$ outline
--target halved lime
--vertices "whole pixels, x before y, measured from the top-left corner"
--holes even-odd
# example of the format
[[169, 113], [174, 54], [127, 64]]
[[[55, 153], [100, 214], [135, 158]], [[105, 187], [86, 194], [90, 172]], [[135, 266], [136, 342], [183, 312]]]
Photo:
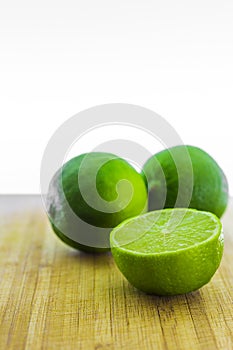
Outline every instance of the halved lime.
[[193, 209], [180, 209], [176, 208], [153, 211], [143, 215], [126, 220], [112, 230], [110, 237], [111, 250], [115, 261], [119, 269], [131, 284], [137, 288], [147, 293], [161, 295], [174, 295], [187, 293], [198, 289], [210, 281], [220, 264], [223, 252], [223, 235], [221, 222], [215, 215], [209, 212], [200, 211]]

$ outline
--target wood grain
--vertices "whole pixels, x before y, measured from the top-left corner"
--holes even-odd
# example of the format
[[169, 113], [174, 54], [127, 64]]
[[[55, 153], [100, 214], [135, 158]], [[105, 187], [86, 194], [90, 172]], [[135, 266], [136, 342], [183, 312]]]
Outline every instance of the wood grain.
[[180, 349], [233, 349], [233, 237], [233, 207], [231, 203], [223, 219], [225, 231], [225, 250], [221, 266], [210, 283], [198, 291], [187, 295], [174, 297], [159, 297], [146, 295], [133, 288], [122, 276], [116, 267], [110, 253], [103, 255], [92, 255], [76, 252], [59, 241], [50, 229], [46, 216], [41, 208], [30, 210], [25, 209], [2, 214], [0, 224], [1, 231], [0, 244], [0, 349], [50, 349]]

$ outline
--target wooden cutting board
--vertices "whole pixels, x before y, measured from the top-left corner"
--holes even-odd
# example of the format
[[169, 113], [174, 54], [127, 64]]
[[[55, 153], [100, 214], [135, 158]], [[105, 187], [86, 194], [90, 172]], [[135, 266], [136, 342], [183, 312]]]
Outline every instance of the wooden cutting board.
[[198, 291], [187, 295], [172, 297], [149, 296], [134, 289], [123, 277], [117, 269], [110, 254], [102, 255], [89, 255], [77, 252], [60, 242], [52, 232], [41, 206], [34, 205], [38, 199], [37, 197], [1, 197], [0, 240], [0, 349], [14, 350], [27, 349], [128, 349], [233, 349], [233, 207], [231, 203], [223, 219], [225, 234], [225, 250], [221, 266], [211, 282]]

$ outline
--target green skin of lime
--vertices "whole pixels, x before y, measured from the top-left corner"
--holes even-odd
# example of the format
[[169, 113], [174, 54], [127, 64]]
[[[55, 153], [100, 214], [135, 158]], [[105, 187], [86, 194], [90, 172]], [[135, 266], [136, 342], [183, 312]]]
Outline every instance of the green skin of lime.
[[[180, 145], [160, 152], [151, 157], [145, 164], [143, 168], [142, 175], [147, 186], [149, 199], [149, 210], [179, 207], [187, 207], [211, 212], [221, 218], [227, 206], [228, 198], [228, 185], [226, 177], [222, 170], [213, 158], [208, 154], [197, 147]], [[183, 152], [187, 151], [190, 158], [191, 164]], [[180, 195], [179, 203], [176, 203], [178, 192], [178, 187]], [[192, 167], [192, 177], [190, 173]], [[193, 185], [191, 180], [193, 175]]]
[[[88, 252], [102, 252], [110, 250], [109, 245], [109, 236], [111, 229], [127, 218], [138, 215], [147, 211], [147, 190], [144, 182], [140, 174], [126, 161], [110, 153], [97, 152], [93, 152], [88, 154], [83, 154], [70, 160], [60, 169], [56, 173], [50, 183], [47, 199], [47, 204], [49, 217], [53, 230], [62, 241], [74, 248]], [[98, 194], [105, 202], [105, 208], [108, 209], [108, 203], [114, 202], [114, 212], [95, 209], [95, 202], [94, 206], [90, 206], [86, 201], [82, 194], [84, 193], [91, 198], [93, 185], [91, 174], [96, 174], [96, 187]], [[81, 243], [83, 237], [90, 237], [90, 241], [94, 240], [96, 246]], [[82, 166], [82, 177], [85, 179], [82, 183], [82, 192], [80, 189], [78, 177]], [[122, 204], [117, 201], [118, 194], [117, 189], [123, 194]], [[70, 209], [80, 220], [77, 222], [71, 214]], [[95, 228], [91, 233], [89, 224]], [[81, 163], [86, 160], [88, 158], [88, 163]], [[72, 232], [72, 238], [68, 233]], [[122, 180], [126, 180], [126, 182], [119, 182]], [[98, 197], [96, 203], [98, 205]]]
[[[209, 282], [219, 266], [221, 260], [223, 249], [223, 245], [221, 241], [216, 238], [212, 243], [212, 249], [206, 250], [204, 246], [202, 250], [192, 251], [191, 256], [188, 250], [181, 255], [175, 253], [161, 256], [157, 255], [140, 256], [140, 254], [130, 254], [112, 247], [112, 253], [115, 261], [119, 269], [131, 284], [140, 290], [149, 294], [164, 295], [177, 295], [191, 292], [200, 288]], [[190, 276], [196, 277], [189, 284]], [[202, 261], [205, 263], [200, 263]]]
[[[191, 238], [192, 243], [191, 246], [184, 249], [177, 249], [177, 245], [175, 240], [175, 247], [174, 251], [164, 251], [158, 252], [158, 246], [155, 247], [155, 253], [141, 253], [140, 250], [142, 241], [140, 239], [132, 244], [127, 244], [122, 246], [118, 245], [114, 239], [115, 230], [122, 225], [122, 238], [124, 235], [124, 227], [125, 221], [112, 231], [110, 237], [111, 249], [114, 260], [119, 269], [125, 277], [133, 286], [142, 291], [149, 294], [162, 295], [176, 295], [188, 293], [196, 290], [208, 283], [218, 268], [220, 264], [223, 253], [223, 247], [224, 245], [221, 224], [219, 220], [217, 232], [207, 240], [194, 245], [195, 237]], [[187, 227], [187, 243], [188, 241], [188, 236], [193, 234], [193, 229], [195, 229], [195, 220], [191, 228]], [[153, 243], [149, 247], [149, 251], [152, 251]], [[203, 234], [199, 231], [199, 237]], [[183, 209], [174, 209], [178, 211]], [[151, 215], [156, 212], [150, 212]], [[160, 226], [162, 231], [163, 225]], [[130, 218], [127, 222], [131, 222]], [[191, 211], [194, 209], [187, 209]], [[165, 209], [164, 211], [171, 209]]]
[[61, 232], [50, 220], [51, 225], [53, 230], [60, 239], [61, 241], [65, 243], [69, 246], [78, 250], [80, 250], [87, 253], [104, 253], [110, 250], [108, 249], [110, 248], [106, 248], [90, 247], [90, 246], [79, 243], [78, 242], [71, 239]]

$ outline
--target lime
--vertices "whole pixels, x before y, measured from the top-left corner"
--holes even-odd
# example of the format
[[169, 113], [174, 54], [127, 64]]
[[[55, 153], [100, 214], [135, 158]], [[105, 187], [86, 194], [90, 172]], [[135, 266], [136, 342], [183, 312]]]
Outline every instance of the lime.
[[111, 229], [127, 218], [140, 214], [146, 211], [147, 207], [147, 190], [144, 182], [141, 176], [127, 161], [109, 153], [97, 152], [93, 152], [78, 156], [70, 160], [61, 167], [56, 173], [50, 183], [47, 199], [47, 206], [50, 221], [55, 232], [64, 242], [75, 248], [87, 251], [98, 251], [109, 250], [109, 234]]
[[197, 147], [180, 145], [161, 151], [150, 158], [144, 165], [142, 175], [148, 188], [149, 204], [149, 210], [179, 207], [188, 207], [200, 210], [209, 211], [221, 217], [226, 208], [228, 199], [228, 186], [226, 178], [222, 170], [213, 158], [204, 151]]
[[187, 293], [198, 289], [210, 281], [217, 269], [220, 263], [223, 251], [223, 239], [222, 226], [220, 221], [213, 213], [189, 209], [179, 209], [178, 208], [154, 211], [126, 220], [111, 231], [110, 240], [111, 248], [114, 259], [119, 269], [130, 283], [137, 288], [147, 293], [159, 295], [174, 295]]

